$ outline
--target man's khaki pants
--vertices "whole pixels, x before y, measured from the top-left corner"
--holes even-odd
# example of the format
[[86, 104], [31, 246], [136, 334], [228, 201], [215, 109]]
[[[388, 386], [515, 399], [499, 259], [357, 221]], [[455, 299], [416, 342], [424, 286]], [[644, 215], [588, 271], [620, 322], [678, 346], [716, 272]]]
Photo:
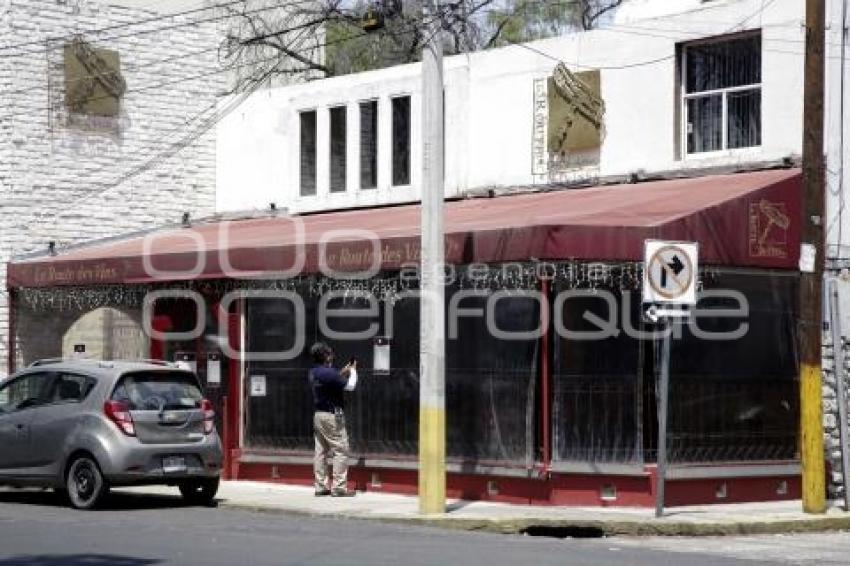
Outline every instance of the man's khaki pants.
[[327, 458], [332, 458], [333, 476], [333, 483], [330, 489], [343, 491], [347, 489], [347, 476], [348, 466], [347, 461], [349, 446], [343, 413], [336, 414], [316, 411], [314, 415], [315, 456], [314, 463], [315, 489], [320, 490], [328, 489]]

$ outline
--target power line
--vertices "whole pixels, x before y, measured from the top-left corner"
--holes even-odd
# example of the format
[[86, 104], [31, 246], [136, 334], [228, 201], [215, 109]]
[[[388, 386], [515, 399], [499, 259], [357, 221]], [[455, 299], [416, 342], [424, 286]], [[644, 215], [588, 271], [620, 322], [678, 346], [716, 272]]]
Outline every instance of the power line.
[[[270, 67], [260, 79], [256, 79], [250, 90], [237, 95], [236, 102], [231, 101], [224, 111], [206, 119], [196, 131], [192, 131], [140, 165], [132, 169], [112, 182], [100, 184], [100, 190], [86, 196], [72, 204], [67, 210], [87, 201], [101, 196], [110, 190], [137, 176], [142, 173], [154, 169], [167, 159], [193, 143], [239, 106], [265, 82], [276, 71], [277, 64]], [[367, 36], [367, 32], [363, 32], [320, 44], [314, 47], [325, 47], [339, 43], [343, 43]], [[195, 121], [214, 107], [217, 103], [195, 115], [188, 123]], [[410, 25], [406, 34], [419, 28], [415, 25]], [[180, 129], [176, 129], [167, 135], [170, 137]]]
[[[622, 65], [606, 66], [596, 65], [592, 66], [577, 64], [573, 65], [580, 68], [589, 68], [603, 70], [620, 70], [652, 65], [665, 61], [674, 59], [676, 55], [675, 53], [648, 60]], [[760, 14], [774, 3], [777, 0], [767, 0], [757, 11], [751, 14], [728, 29], [720, 34], [727, 34], [737, 30], [743, 26], [754, 17]], [[529, 50], [556, 62], [568, 64], [561, 59], [529, 45], [517, 42], [510, 42], [511, 45]], [[607, 28], [598, 28], [602, 30]]]
[[[125, 93], [137, 93], [201, 79], [221, 74], [225, 74], [241, 68], [251, 67], [288, 56], [286, 52], [281, 52], [269, 57], [235, 65], [231, 65], [213, 70], [170, 80], [163, 81], [150, 85], [127, 89]], [[318, 49], [367, 36], [366, 31], [357, 34], [308, 46], [303, 49], [292, 49], [291, 52], [299, 55], [310, 54]], [[26, 110], [4, 114], [0, 114], [0, 118], [6, 117], [13, 118], [25, 116], [37, 116], [43, 112], [43, 107], [38, 109]], [[48, 91], [50, 87], [42, 86], [25, 88], [14, 91], [7, 91], [1, 94], [24, 94], [37, 91]], [[315, 24], [315, 22], [308, 22], [303, 24], [299, 24], [278, 32], [278, 34], [288, 33], [296, 31], [303, 31]], [[92, 102], [111, 98], [111, 94], [106, 94], [89, 98], [88, 101]], [[401, 32], [406, 34], [416, 29], [417, 25], [404, 25]], [[307, 67], [285, 72], [297, 72], [310, 71]]]
[[[259, 79], [254, 79], [254, 83], [249, 90], [239, 94], [224, 109], [207, 118], [192, 130], [182, 137], [172, 142], [163, 150], [153, 155], [149, 154], [144, 162], [110, 182], [100, 184], [97, 191], [87, 195], [75, 202], [65, 209], [69, 211], [80, 205], [92, 199], [100, 197], [108, 191], [145, 172], [156, 168], [167, 159], [178, 153], [193, 143], [239, 106], [278, 70], [279, 62], [267, 69]], [[368, 35], [364, 32], [360, 34], [325, 43], [319, 46], [326, 46], [359, 38]], [[217, 101], [200, 112], [187, 123], [193, 123], [218, 105]], [[165, 135], [169, 138], [185, 126], [182, 126]], [[58, 217], [64, 215], [59, 212]]]
[[[576, 30], [576, 34], [587, 31], [607, 31], [616, 32], [620, 30], [632, 30], [652, 32], [657, 35], [650, 33], [644, 34], [648, 37], [657, 37], [675, 39], [690, 39], [694, 34], [713, 33], [713, 30], [704, 30], [661, 27], [653, 25], [649, 27], [636, 25], [632, 23], [620, 23], [618, 24], [609, 24], [589, 30]], [[521, 17], [521, 14], [528, 11], [532, 5], [555, 6], [568, 6], [580, 4], [573, 0], [526, 0], [518, 9], [512, 10], [506, 7], [495, 7], [475, 11], [474, 14], [479, 15], [498, 14], [508, 19], [512, 17]], [[732, 30], [745, 24], [756, 16], [761, 16], [770, 3], [764, 4], [768, 0], [763, 0], [762, 5], [757, 11], [740, 21], [736, 21], [729, 29]], [[793, 25], [800, 25], [800, 19], [764, 25], [760, 20], [758, 28], [762, 29], [766, 28], [789, 27]], [[767, 38], [762, 39], [766, 42], [804, 44], [805, 39]], [[827, 45], [838, 47], [840, 43], [827, 43]], [[667, 35], [662, 32], [668, 32], [680, 35]], [[659, 18], [650, 18], [651, 21], [655, 21]], [[710, 22], [718, 25], [723, 22]], [[720, 33], [730, 33], [728, 30]], [[688, 14], [686, 12], [677, 15]], [[691, 23], [699, 23], [692, 20]]]
[[[251, 88], [238, 96], [220, 111], [216, 110], [211, 116], [205, 118], [180, 138], [169, 142], [166, 148], [154, 154], [148, 154], [143, 161], [112, 181], [98, 184], [98, 190], [75, 201], [64, 210], [69, 212], [90, 201], [101, 197], [107, 192], [131, 179], [154, 169], [199, 139], [220, 121], [234, 110], [260, 87], [274, 72], [278, 63], [267, 68], [260, 78], [256, 79]], [[188, 123], [195, 122], [211, 110], [215, 110], [218, 104], [217, 100], [192, 118]], [[180, 126], [164, 136], [170, 138], [181, 130], [184, 126]], [[54, 216], [60, 218], [66, 214], [61, 212]]]
[[[631, 33], [634, 35], [640, 35], [648, 37], [654, 37], [684, 41], [694, 39], [695, 34], [714, 33], [710, 31], [698, 30], [676, 30], [667, 28], [644, 27], [629, 25], [618, 24], [616, 25], [608, 26], [598, 29], [601, 31], [608, 31], [616, 33]], [[762, 36], [762, 42], [779, 43], [784, 43], [800, 45], [805, 43], [805, 39], [776, 38], [766, 37]], [[767, 27], [783, 27], [790, 28], [795, 22], [789, 22], [784, 24], [761, 26], [755, 29], [763, 29]], [[840, 43], [825, 42], [826, 46], [839, 47]]]
[[[182, 53], [162, 59], [152, 61], [138, 67], [143, 68], [170, 62], [177, 60], [218, 50], [221, 46], [216, 46], [189, 53]], [[38, 86], [24, 87], [18, 89], [5, 91], [0, 91], [0, 96], [5, 96], [19, 94], [24, 94], [37, 91], [48, 91], [49, 87], [40, 83]], [[277, 32], [278, 35], [299, 31], [317, 24], [316, 20], [312, 20]], [[76, 82], [90, 80], [89, 76], [84, 76], [73, 80], [72, 82]], [[196, 78], [214, 74], [216, 72], [211, 72], [206, 74], [196, 75]], [[222, 72], [235, 67], [239, 67], [244, 65], [229, 66], [228, 68], [218, 72]], [[150, 88], [148, 87], [143, 87], [135, 91]]]
[[[220, 46], [216, 46], [194, 51], [176, 54], [163, 59], [156, 59], [135, 68], [144, 68], [167, 63], [200, 55], [218, 50]], [[46, 91], [50, 88], [44, 85], [42, 80], [33, 79], [37, 81], [37, 85], [10, 90], [0, 91], [0, 97], [3, 97], [40, 91]], [[65, 82], [66, 90], [69, 84], [74, 84], [78, 82], [90, 80], [91, 76], [82, 76]]]
[[[279, 55], [268, 58], [232, 66], [177, 79], [164, 81], [149, 85], [126, 90], [125, 93], [137, 93], [182, 83], [194, 81], [204, 78], [230, 72], [238, 68], [253, 66], [261, 63], [279, 59]], [[5, 114], [5, 117], [15, 118], [25, 116], [33, 116], [41, 113], [45, 109], [41, 108], [32, 112], [28, 111], [16, 112]], [[88, 98], [86, 102], [94, 102], [107, 99], [113, 97], [111, 93]]]
[[[193, 9], [180, 12], [165, 14], [141, 20], [108, 26], [100, 28], [95, 28], [81, 31], [76, 33], [87, 35], [93, 35], [116, 29], [120, 29], [157, 21], [178, 17], [194, 13], [222, 8], [243, 2], [245, 0], [236, 0], [231, 2], [200, 8]], [[44, 40], [32, 40], [32, 41], [6, 46], [0, 47], [0, 52], [33, 45], [41, 45]], [[73, 38], [73, 34], [64, 37], [69, 40]], [[64, 39], [61, 37], [56, 40]]]
[[[114, 40], [153, 34], [191, 26], [196, 26], [206, 23], [211, 23], [251, 14], [280, 9], [283, 6], [268, 6], [252, 10], [237, 14], [228, 14], [205, 19], [193, 20], [162, 27], [155, 28], [101, 38], [98, 40], [103, 42]], [[39, 45], [46, 42], [68, 40], [76, 36], [87, 32], [82, 32], [56, 38], [46, 38], [42, 40], [4, 47], [0, 50], [16, 49], [20, 46]], [[45, 54], [50, 51], [51, 47], [45, 47], [40, 49], [8, 54], [0, 54], [0, 58], [7, 57], [18, 57], [26, 55], [36, 55]], [[310, 0], [298, 0], [291, 2], [290, 6], [314, 3]], [[168, 19], [170, 16], [159, 16], [150, 20], [159, 20]], [[137, 22], [132, 24], [124, 24], [123, 27], [139, 24]], [[238, 1], [230, 4], [239, 3]]]
[[[606, 31], [628, 35], [632, 35], [644, 37], [651, 37], [675, 40], [686, 42], [692, 40], [702, 39], [703, 38], [669, 36], [670, 35], [655, 34], [616, 28], [611, 29], [605, 28]], [[791, 51], [773, 48], [763, 47], [762, 51], [768, 53], [774, 53], [803, 56], [804, 51]], [[604, 69], [607, 67], [575, 65], [580, 67], [587, 68]], [[840, 55], [828, 56], [825, 59], [841, 59]], [[762, 37], [763, 42], [772, 40]], [[828, 44], [826, 45], [838, 47], [838, 44]], [[789, 43], [798, 43], [793, 40], [789, 40]]]

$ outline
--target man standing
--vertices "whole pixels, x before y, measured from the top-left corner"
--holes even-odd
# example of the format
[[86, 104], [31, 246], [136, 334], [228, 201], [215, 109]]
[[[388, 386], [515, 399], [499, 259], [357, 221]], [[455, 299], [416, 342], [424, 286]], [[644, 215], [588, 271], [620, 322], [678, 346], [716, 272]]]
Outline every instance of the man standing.
[[[313, 366], [309, 372], [308, 379], [314, 402], [314, 428], [315, 450], [314, 466], [315, 496], [350, 497], [356, 493], [347, 489], [347, 460], [349, 448], [343, 409], [344, 405], [343, 394], [352, 370], [356, 370], [356, 361], [353, 360], [339, 371], [333, 368], [334, 352], [329, 346], [319, 341], [310, 350]], [[329, 455], [332, 459], [333, 476], [331, 489], [328, 489], [327, 464], [326, 460]]]

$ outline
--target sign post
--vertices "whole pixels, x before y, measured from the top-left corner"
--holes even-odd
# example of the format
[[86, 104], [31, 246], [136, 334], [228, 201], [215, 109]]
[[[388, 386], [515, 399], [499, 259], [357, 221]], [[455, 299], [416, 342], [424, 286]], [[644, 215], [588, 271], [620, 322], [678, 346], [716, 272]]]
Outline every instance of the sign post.
[[696, 276], [698, 264], [698, 244], [689, 242], [671, 242], [649, 240], [645, 242], [643, 288], [643, 304], [647, 306], [646, 315], [653, 323], [660, 323], [663, 335], [656, 393], [658, 425], [656, 487], [656, 517], [662, 517], [664, 505], [667, 458], [667, 427], [670, 356], [674, 318], [688, 318], [690, 312], [684, 307], [696, 305]]

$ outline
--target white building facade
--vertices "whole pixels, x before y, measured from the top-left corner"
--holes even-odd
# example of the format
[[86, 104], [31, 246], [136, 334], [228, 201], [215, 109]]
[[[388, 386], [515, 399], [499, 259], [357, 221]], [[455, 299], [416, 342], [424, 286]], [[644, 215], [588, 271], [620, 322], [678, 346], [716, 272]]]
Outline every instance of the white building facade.
[[51, 245], [58, 250], [72, 244], [181, 221], [185, 212], [192, 218], [212, 214], [215, 203], [215, 146], [216, 92], [221, 89], [221, 75], [216, 73], [216, 26], [197, 22], [203, 14], [168, 18], [154, 12], [79, 0], [8, 0], [0, 4], [0, 244], [0, 357], [0, 377], [6, 374], [9, 319], [5, 277], [7, 261], [13, 256], [47, 250]]
[[[800, 156], [802, 143], [804, 36], [804, 0], [763, 3], [759, 0], [724, 0], [678, 3], [678, 13], [671, 13], [670, 2], [630, 2], [602, 29], [445, 59], [446, 135], [446, 194], [449, 198], [492, 189], [499, 191], [541, 185], [599, 181], [710, 167], [743, 167]], [[420, 65], [413, 64], [266, 91], [255, 95], [219, 125], [217, 208], [221, 211], [268, 207], [270, 203], [298, 212], [416, 201], [420, 196]], [[605, 109], [597, 143], [582, 141], [553, 159], [550, 137], [557, 134], [550, 119], [561, 119], [548, 108], [547, 81], [558, 62], [596, 85]], [[828, 50], [829, 92], [827, 113], [835, 117], [841, 104], [836, 89], [840, 83], [841, 1], [830, 2]], [[830, 119], [830, 170], [837, 171], [839, 121]]]
[[[601, 29], [445, 59], [445, 185], [447, 198], [587, 184], [638, 181], [645, 178], [688, 175], [798, 163], [802, 155], [805, 40], [805, 0], [714, 0], [635, 0], [625, 3]], [[419, 201], [421, 194], [421, 66], [414, 64], [266, 91], [251, 98], [219, 126], [217, 210], [224, 211], [276, 207], [299, 213]], [[848, 72], [848, 1], [827, 0], [825, 121], [827, 270], [845, 275], [850, 267], [850, 214], [845, 213], [850, 152], [844, 146], [850, 135]], [[586, 110], [605, 104], [599, 125], [586, 121], [574, 105], [572, 117], [585, 124], [574, 128], [553, 94], [553, 69], [562, 63], [596, 94], [583, 102]], [[827, 454], [836, 471], [840, 466], [835, 380], [829, 350], [825, 352], [824, 400]], [[833, 486], [840, 484], [840, 472], [833, 471]]]
[[[540, 289], [544, 297], [576, 289], [598, 298], [599, 283], [622, 299], [624, 325], [641, 318], [639, 265], [644, 238], [699, 240], [707, 288], [741, 289], [754, 306], [747, 323], [754, 329], [734, 341], [710, 345], [694, 332], [677, 342], [678, 366], [670, 437], [677, 441], [678, 492], [668, 491], [679, 504], [796, 498], [799, 492], [798, 387], [796, 351], [799, 231], [789, 211], [798, 211], [799, 170], [714, 176], [710, 173], [791, 166], [800, 160], [803, 132], [804, 1], [721, 0], [677, 3], [633, 0], [600, 30], [446, 59], [446, 193], [449, 254], [453, 267], [503, 266], [481, 289]], [[323, 339], [332, 334], [311, 320], [302, 328], [286, 305], [246, 301], [233, 313], [221, 304], [246, 273], [258, 289], [290, 289], [316, 306], [334, 289], [346, 297], [353, 287], [347, 278], [320, 277], [322, 259], [353, 268], [378, 257], [382, 272], [367, 283], [403, 324], [384, 323], [393, 351], [390, 379], [375, 370], [375, 335], [345, 344], [365, 361], [358, 392], [374, 391], [393, 401], [375, 404], [371, 393], [352, 400], [351, 414], [363, 416], [354, 435], [361, 476], [371, 490], [388, 468], [393, 485], [415, 484], [416, 427], [405, 426], [418, 411], [418, 305], [410, 300], [399, 267], [419, 260], [418, 210], [412, 206], [315, 215], [305, 213], [416, 202], [421, 198], [421, 81], [419, 65], [406, 66], [257, 92], [238, 105], [221, 100], [216, 147], [218, 212], [275, 208], [268, 218], [242, 218], [165, 231], [155, 253], [138, 236], [49, 257], [28, 257], [10, 264], [10, 280], [16, 283], [16, 334], [31, 360], [66, 348], [61, 326], [94, 306], [81, 303], [61, 321], [54, 302], [71, 301], [78, 282], [96, 303], [139, 309], [138, 298], [155, 279], [142, 260], [154, 257], [189, 261], [186, 241], [202, 242], [215, 261], [204, 261], [194, 284], [242, 350], [230, 357], [226, 381], [214, 385], [227, 393], [229, 421], [223, 426], [229, 473], [238, 478], [286, 480], [278, 465], [310, 467], [313, 440], [307, 424], [313, 407], [304, 404], [306, 359], [263, 365], [240, 353], [283, 338]], [[447, 341], [447, 446], [456, 479], [485, 496], [560, 504], [649, 505], [656, 492], [654, 428], [656, 367], [653, 337], [622, 343], [618, 334], [594, 342], [568, 336], [499, 343], [489, 328], [470, 327]], [[846, 31], [831, 5], [827, 143], [832, 190], [843, 171], [842, 68]], [[370, 253], [359, 241], [345, 242], [326, 256], [294, 249], [305, 233], [319, 251], [335, 227], [379, 232], [383, 247]], [[229, 341], [200, 339], [191, 344], [150, 344], [151, 357], [176, 360], [188, 352], [203, 357]], [[827, 218], [833, 250], [841, 251], [843, 194], [839, 183]], [[824, 390], [829, 457], [835, 459], [834, 393], [828, 368]], [[540, 303], [504, 311], [505, 320], [547, 321], [551, 306]], [[300, 278], [282, 281], [281, 262], [298, 257], [320, 259]], [[45, 316], [54, 326], [54, 344], [32, 344]], [[165, 327], [189, 317], [176, 309], [153, 317]], [[102, 262], [115, 268], [102, 281], [85, 277]], [[591, 320], [555, 301], [553, 315]], [[676, 176], [704, 178], [641, 185], [640, 180]], [[537, 194], [460, 200], [465, 197], [529, 191]], [[615, 185], [586, 191], [554, 190], [599, 183]], [[187, 270], [175, 269], [173, 279], [185, 286]], [[550, 272], [540, 273], [540, 260], [556, 260]], [[306, 216], [293, 224], [280, 209]], [[122, 285], [127, 294], [116, 297], [109, 285]], [[468, 290], [459, 281], [451, 299]], [[72, 270], [64, 280], [57, 266]], [[391, 419], [378, 411], [391, 406]]]

